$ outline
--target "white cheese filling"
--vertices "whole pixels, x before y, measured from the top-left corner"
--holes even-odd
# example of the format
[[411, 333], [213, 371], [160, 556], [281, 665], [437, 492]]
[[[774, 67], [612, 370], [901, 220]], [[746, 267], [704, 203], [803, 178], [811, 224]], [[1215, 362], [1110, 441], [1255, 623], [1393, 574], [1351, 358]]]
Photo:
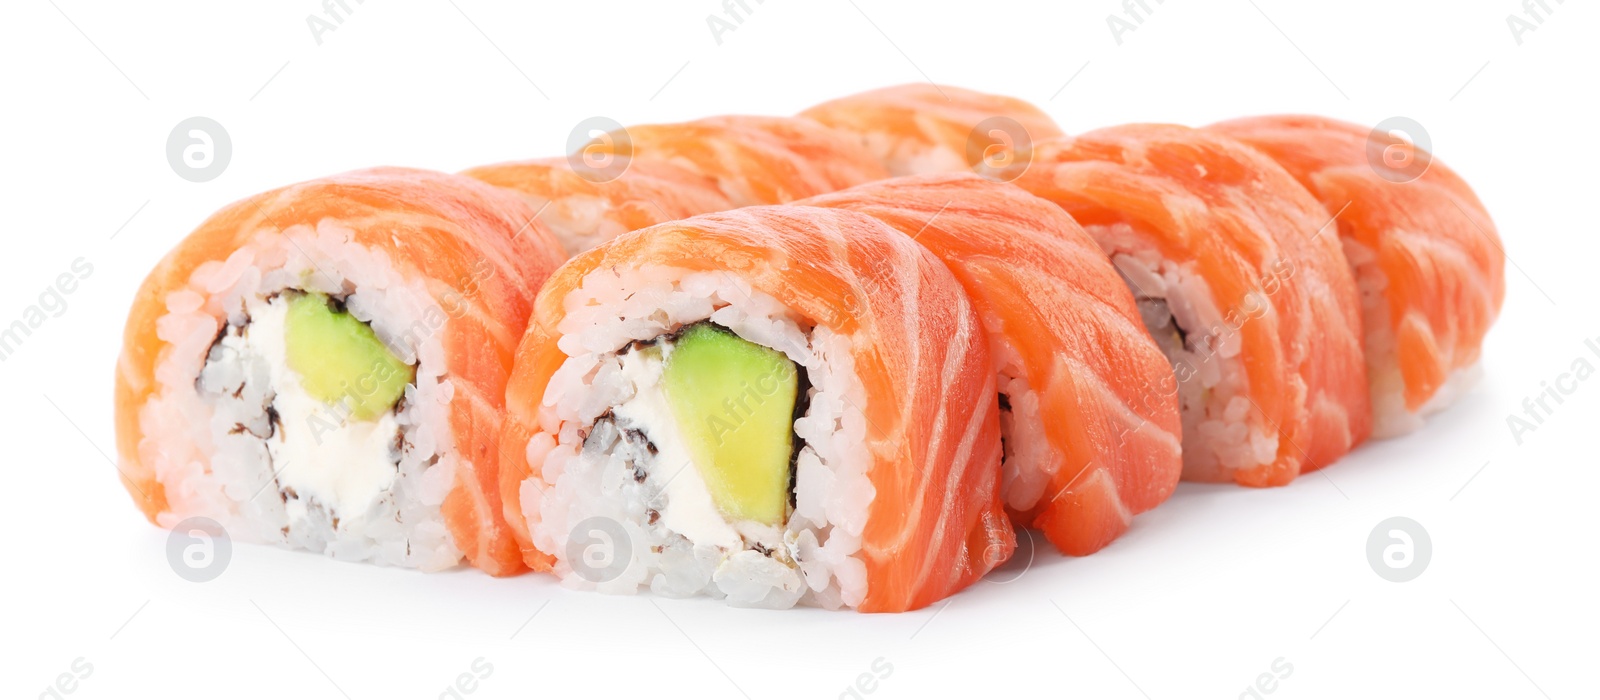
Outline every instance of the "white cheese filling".
[[684, 537], [697, 546], [714, 546], [732, 553], [746, 549], [745, 542], [759, 543], [770, 550], [777, 549], [784, 539], [779, 528], [749, 521], [730, 523], [715, 503], [694, 461], [678, 425], [661, 383], [666, 361], [674, 348], [670, 342], [664, 341], [654, 346], [618, 355], [623, 380], [634, 387], [633, 396], [613, 407], [612, 413], [620, 427], [638, 429], [646, 435], [657, 451], [647, 477], [660, 486], [666, 504], [660, 511], [660, 525]]
[[285, 295], [277, 295], [270, 301], [255, 298], [246, 303], [250, 321], [243, 334], [223, 337], [221, 347], [238, 355], [239, 362], [265, 365], [273, 391], [272, 406], [278, 414], [278, 426], [264, 442], [270, 454], [279, 490], [286, 494], [285, 506], [290, 523], [308, 519], [307, 509], [313, 501], [342, 522], [341, 528], [358, 527], [393, 485], [397, 475], [395, 448], [401, 431], [392, 410], [373, 421], [348, 420], [347, 413], [306, 393], [300, 377], [287, 365], [285, 327], [288, 304]]

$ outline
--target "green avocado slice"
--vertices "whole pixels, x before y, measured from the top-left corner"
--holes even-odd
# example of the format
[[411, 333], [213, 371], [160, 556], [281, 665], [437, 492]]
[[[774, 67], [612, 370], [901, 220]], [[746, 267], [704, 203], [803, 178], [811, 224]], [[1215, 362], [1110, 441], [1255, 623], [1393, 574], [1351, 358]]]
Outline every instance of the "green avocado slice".
[[776, 526], [784, 523], [789, 491], [794, 409], [798, 383], [797, 367], [784, 354], [742, 339], [727, 329], [706, 322], [689, 327], [679, 337], [663, 369], [663, 387], [674, 417], [695, 464], [714, 501], [725, 517]]
[[310, 293], [296, 295], [289, 300], [285, 321], [286, 363], [301, 379], [301, 385], [307, 393], [331, 406], [345, 406], [354, 420], [369, 421], [382, 416], [403, 396], [405, 387], [415, 379], [415, 370], [392, 354], [366, 323], [335, 307], [325, 295]]

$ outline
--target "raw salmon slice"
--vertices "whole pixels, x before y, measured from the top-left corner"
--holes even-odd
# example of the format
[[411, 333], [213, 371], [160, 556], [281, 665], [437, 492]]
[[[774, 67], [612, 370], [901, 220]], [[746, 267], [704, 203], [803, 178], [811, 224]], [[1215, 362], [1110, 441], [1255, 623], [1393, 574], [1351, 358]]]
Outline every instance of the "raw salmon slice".
[[[537, 288], [565, 257], [522, 198], [469, 178], [410, 169], [382, 168], [331, 176], [256, 195], [221, 209], [177, 245], [146, 278], [130, 308], [115, 384], [117, 443], [123, 481], [148, 519], [165, 528], [197, 515], [219, 522], [234, 539], [264, 541], [350, 559], [437, 569], [465, 560], [494, 575], [525, 571], [517, 545], [501, 515], [497, 450], [507, 378]], [[340, 332], [322, 331], [322, 342], [366, 335], [396, 357], [365, 368], [358, 357], [339, 357], [333, 346], [311, 347], [310, 355], [362, 373], [349, 376], [337, 402], [321, 405], [302, 371], [314, 371], [290, 357], [285, 305], [290, 298], [326, 301], [292, 308], [315, 314], [323, 304], [338, 307], [322, 323], [342, 323]], [[349, 401], [373, 395], [381, 383], [394, 391], [397, 364], [414, 373], [397, 402], [379, 417], [356, 417]]]
[[617, 173], [592, 167], [576, 171], [567, 158], [549, 158], [496, 164], [469, 169], [461, 174], [520, 193], [539, 214], [539, 219], [558, 238], [569, 255], [575, 255], [619, 234], [667, 221], [734, 208], [713, 181], [692, 171], [666, 162], [643, 159], [617, 165]]
[[946, 172], [977, 171], [987, 175], [1014, 165], [1016, 157], [1027, 154], [1033, 142], [1063, 136], [1063, 132], [1046, 113], [1023, 100], [947, 86], [918, 83], [876, 89], [825, 102], [802, 112], [803, 116], [856, 136], [893, 176]]
[[847, 135], [804, 118], [733, 115], [713, 117], [685, 123], [632, 126], [595, 141], [584, 148], [594, 158], [620, 158], [633, 161], [662, 160], [691, 170], [715, 181], [733, 206], [780, 204], [887, 177], [887, 172], [867, 151]]
[[1223, 122], [1208, 128], [1245, 142], [1272, 157], [1310, 190], [1336, 219], [1338, 232], [1362, 294], [1366, 351], [1377, 437], [1397, 436], [1421, 427], [1424, 416], [1449, 406], [1473, 382], [1484, 337], [1498, 315], [1503, 300], [1505, 255], [1495, 226], [1481, 202], [1461, 178], [1428, 153], [1410, 142], [1329, 118], [1281, 114]]
[[[640, 352], [661, 352], [684, 327], [710, 320], [740, 334], [784, 340], [779, 345], [807, 362], [810, 407], [795, 419], [795, 435], [807, 434], [793, 471], [794, 507], [776, 550], [726, 552], [721, 563], [754, 559], [771, 576], [782, 580], [790, 563], [801, 568], [814, 595], [834, 590], [830, 581], [841, 581], [844, 597], [817, 602], [869, 611], [901, 611], [925, 607], [971, 584], [1009, 557], [1016, 543], [1000, 497], [1000, 443], [995, 378], [982, 329], [959, 283], [936, 257], [904, 235], [866, 215], [817, 207], [771, 206], [698, 216], [625, 234], [568, 261], [540, 292], [507, 392], [507, 426], [500, 443], [502, 500], [529, 567], [554, 571], [579, 586], [615, 584], [581, 576], [586, 570], [573, 546], [601, 513], [633, 548], [626, 566], [662, 566], [656, 579], [630, 579], [619, 593], [680, 580], [690, 559], [662, 560], [639, 540], [656, 536], [662, 549], [678, 541], [657, 532], [694, 494], [668, 495], [661, 506], [622, 497], [634, 482], [651, 494], [653, 456], [672, 451], [660, 427], [618, 404], [639, 396], [651, 373], [615, 364]], [[616, 478], [600, 446], [618, 444], [600, 424], [622, 420], [638, 445], [631, 470]], [[681, 485], [694, 476], [673, 475], [668, 483]], [[730, 573], [718, 563], [716, 577]]]
[[968, 293], [988, 336], [998, 384], [1004, 452], [1004, 496], [1018, 526], [1040, 528], [1060, 551], [1073, 555], [1093, 554], [1126, 531], [1135, 515], [1155, 507], [1173, 492], [1182, 468], [1177, 387], [1170, 365], [1146, 332], [1134, 300], [1113, 266], [1081, 226], [1059, 208], [1016, 187], [969, 174], [939, 174], [892, 179], [806, 200], [799, 204], [842, 208], [869, 214], [913, 238], [944, 261]]
[[1326, 211], [1289, 173], [1253, 148], [1215, 133], [1172, 125], [1127, 125], [1037, 145], [1030, 166], [1015, 183], [1062, 206], [1088, 230], [1128, 280], [1151, 332], [1175, 365], [1183, 420], [1184, 479], [1233, 482], [1255, 486], [1279, 485], [1335, 461], [1367, 437], [1372, 429], [1357, 289]]

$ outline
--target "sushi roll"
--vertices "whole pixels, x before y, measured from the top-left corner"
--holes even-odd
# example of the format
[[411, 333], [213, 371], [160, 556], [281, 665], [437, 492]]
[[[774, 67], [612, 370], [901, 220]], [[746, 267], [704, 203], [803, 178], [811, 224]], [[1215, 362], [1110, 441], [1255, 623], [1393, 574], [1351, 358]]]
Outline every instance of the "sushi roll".
[[1148, 330], [1172, 363], [1179, 385], [1185, 479], [1262, 486], [1282, 485], [1338, 459], [1369, 435], [1371, 425], [1358, 292], [1325, 209], [1288, 172], [1254, 149], [1215, 133], [1172, 125], [1127, 125], [1036, 145], [1031, 166], [1015, 183], [1062, 206], [1088, 231], [1129, 283]]
[[782, 608], [798, 604], [881, 612], [918, 609], [960, 590], [1009, 557], [1016, 543], [1000, 499], [1000, 441], [995, 379], [982, 330], [958, 282], [933, 254], [877, 220], [848, 211], [787, 206], [754, 207], [663, 224], [619, 237], [568, 261], [539, 294], [507, 393], [507, 426], [501, 441], [502, 500], [529, 567], [553, 571], [572, 587], [628, 594], [644, 588], [669, 596], [708, 595], [735, 605]]
[[1063, 136], [1063, 132], [1047, 114], [1031, 104], [1018, 99], [952, 87], [915, 83], [872, 90], [833, 100], [805, 110], [801, 115], [856, 136], [893, 176], [948, 172], [976, 171], [992, 176], [1013, 166], [1015, 157], [1027, 155], [1032, 142]]
[[521, 198], [470, 178], [416, 170], [384, 168], [342, 174], [259, 194], [223, 208], [178, 244], [148, 275], [131, 306], [116, 374], [115, 404], [119, 466], [130, 494], [152, 523], [168, 528], [195, 516], [218, 522], [232, 538], [327, 554], [333, 558], [439, 571], [465, 560], [494, 575], [526, 570], [500, 512], [497, 451], [505, 387], [536, 289], [565, 256]]
[[664, 161], [646, 160], [627, 163], [624, 170], [614, 178], [574, 170], [565, 157], [496, 164], [469, 169], [461, 174], [522, 194], [539, 214], [540, 221], [558, 238], [568, 255], [574, 255], [628, 231], [690, 216], [734, 208], [713, 181], [690, 170]]
[[592, 158], [625, 158], [630, 164], [659, 159], [711, 178], [734, 207], [784, 203], [887, 177], [881, 165], [852, 138], [804, 118], [734, 115], [714, 117], [691, 122], [627, 127], [622, 134], [613, 134], [594, 140], [583, 148]]
[[1487, 210], [1463, 180], [1425, 150], [1353, 124], [1320, 117], [1284, 115], [1246, 118], [1209, 127], [1246, 143], [1274, 158], [1311, 191], [1337, 220], [1337, 231], [1360, 290], [1376, 437], [1391, 437], [1418, 429], [1426, 416], [1450, 406], [1478, 377], [1478, 360], [1483, 340], [1498, 314], [1504, 297], [1504, 252]]
[[967, 173], [927, 175], [886, 180], [806, 200], [799, 204], [842, 208], [871, 215], [910, 236], [944, 261], [969, 296], [988, 337], [997, 385], [1003, 448], [1003, 497], [1018, 526], [1039, 528], [1062, 553], [1085, 556], [1102, 548], [1127, 530], [1134, 516], [1160, 504], [1174, 491], [1183, 465], [1176, 383], [1170, 365], [1146, 332], [1134, 300], [1110, 262], [1084, 230], [1061, 209], [1018, 188]]

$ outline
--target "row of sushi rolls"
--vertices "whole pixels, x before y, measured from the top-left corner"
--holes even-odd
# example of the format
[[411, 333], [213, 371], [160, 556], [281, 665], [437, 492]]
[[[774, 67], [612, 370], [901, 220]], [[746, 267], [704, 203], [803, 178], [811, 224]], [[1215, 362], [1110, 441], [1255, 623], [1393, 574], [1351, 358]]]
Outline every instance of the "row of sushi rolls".
[[875, 90], [820, 104], [795, 117], [729, 116], [611, 130], [566, 156], [482, 166], [457, 174], [389, 167], [343, 173], [255, 195], [219, 210], [159, 262], [133, 299], [115, 379], [117, 446], [123, 483], [149, 521], [167, 529], [204, 517], [239, 540], [430, 572], [468, 565], [494, 576], [547, 575], [579, 590], [718, 598], [737, 606], [900, 612], [925, 607], [967, 587], [1012, 557], [1023, 529], [1074, 558], [1106, 548], [1185, 480], [1275, 488], [1336, 461], [1367, 440], [1405, 435], [1468, 389], [1504, 294], [1504, 255], [1486, 209], [1463, 180], [1417, 145], [1370, 128], [1313, 116], [1256, 116], [1202, 127], [1136, 123], [1067, 136], [1041, 109], [1016, 99], [921, 83]]

